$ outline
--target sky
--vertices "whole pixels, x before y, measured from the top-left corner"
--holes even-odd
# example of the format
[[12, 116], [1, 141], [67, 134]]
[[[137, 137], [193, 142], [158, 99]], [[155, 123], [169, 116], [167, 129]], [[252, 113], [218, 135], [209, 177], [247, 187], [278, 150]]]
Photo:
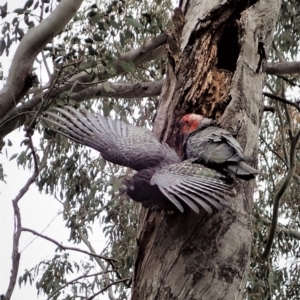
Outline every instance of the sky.
[[[12, 240], [14, 225], [14, 217], [13, 213], [12, 202], [33, 172], [25, 169], [17, 167], [16, 159], [9, 161], [9, 158], [14, 154], [25, 150], [25, 146], [20, 147], [20, 143], [24, 138], [24, 131], [21, 129], [13, 132], [6, 137], [6, 145], [0, 154], [0, 162], [3, 166], [4, 172], [7, 176], [5, 179], [6, 183], [0, 181], [0, 287], [0, 295], [6, 292], [8, 286], [11, 267]], [[61, 204], [51, 196], [44, 193], [41, 194], [35, 184], [32, 184], [29, 190], [19, 202], [23, 227], [27, 227], [54, 239], [63, 244], [74, 247], [73, 243], [68, 243], [69, 231], [64, 225], [61, 214]], [[51, 259], [57, 246], [52, 243], [25, 232], [21, 236], [19, 250], [21, 254], [19, 273], [18, 277], [23, 274], [26, 269], [30, 270], [37, 264], [44, 259]], [[37, 299], [37, 291], [35, 287], [28, 284], [24, 286], [20, 289], [17, 283], [12, 300], [36, 299], [43, 300], [48, 298], [40, 295]], [[102, 231], [99, 224], [95, 223], [90, 241], [99, 254], [105, 243]], [[87, 258], [87, 255], [75, 252], [70, 254], [71, 259], [75, 261], [82, 259]], [[38, 145], [38, 137], [35, 133], [33, 141], [35, 145]], [[88, 251], [87, 247], [80, 245], [74, 246]], [[12, 142], [12, 146], [7, 145], [8, 138]], [[101, 299], [108, 299], [104, 295]]]
[[[16, 160], [8, 161], [7, 157], [11, 157], [15, 153], [20, 151], [20, 143], [24, 132], [16, 131], [7, 137], [12, 141], [13, 145], [4, 149], [4, 153], [0, 154], [0, 162], [3, 166], [6, 176], [6, 184], [0, 181], [0, 239], [1, 243], [0, 252], [0, 294], [5, 293], [8, 286], [11, 266], [12, 239], [13, 235], [14, 223], [12, 201], [26, 182], [32, 172], [16, 167]], [[62, 242], [67, 240], [68, 236], [68, 232], [62, 225], [61, 217], [58, 213], [62, 206], [50, 196], [45, 194], [41, 195], [34, 183], [30, 189], [20, 201], [20, 208], [22, 220], [22, 226], [30, 228], [40, 232], [45, 229], [44, 234], [50, 237], [55, 237], [59, 234], [58, 240]], [[52, 257], [56, 246], [47, 241], [35, 237], [30, 233], [22, 233], [20, 243], [21, 258], [20, 263], [19, 276], [26, 269], [30, 269], [43, 259]], [[37, 299], [36, 288], [27, 285], [21, 290], [17, 287], [12, 298], [13, 300], [30, 299]], [[44, 296], [38, 299], [46, 299]]]
[[[24, 140], [24, 132], [22, 128], [8, 135], [5, 139], [6, 145], [0, 154], [0, 161], [6, 174], [5, 183], [0, 181], [0, 295], [5, 294], [8, 287], [10, 274], [12, 263], [11, 257], [12, 253], [12, 242], [14, 226], [14, 218], [12, 205], [12, 201], [17, 195], [28, 179], [32, 174], [33, 170], [26, 170], [17, 166], [16, 159], [9, 161], [9, 159], [13, 154], [19, 153], [27, 148], [23, 144], [20, 148], [21, 140]], [[65, 245], [73, 246], [75, 245], [68, 243], [69, 234], [69, 230], [65, 227], [60, 213], [62, 208], [60, 203], [51, 196], [39, 192], [35, 184], [32, 184], [29, 190], [19, 202], [23, 227], [27, 227], [54, 239]], [[48, 241], [36, 237], [30, 233], [24, 232], [21, 236], [19, 248], [21, 255], [18, 278], [23, 275], [25, 270], [29, 270], [44, 259], [51, 259], [57, 246]], [[43, 295], [37, 296], [37, 291], [34, 285], [27, 284], [20, 289], [18, 283], [17, 284], [11, 300], [32, 300], [36, 299], [41, 300], [48, 299]], [[90, 242], [99, 254], [105, 243], [100, 225], [96, 224]], [[0, 59], [6, 76], [16, 47], [10, 49], [10, 56], [6, 57], [4, 53]], [[16, 8], [22, 7], [26, 1], [8, 1], [8, 11], [12, 11]], [[71, 260], [78, 261], [87, 257], [86, 255], [79, 253], [71, 253]], [[36, 133], [33, 137], [34, 146], [37, 146], [39, 142], [38, 136]], [[75, 246], [84, 250], [88, 251], [87, 247], [80, 245]], [[0, 5], [4, 5], [6, 1], [0, 0]], [[8, 139], [12, 142], [12, 146], [8, 146]], [[102, 296], [98, 299], [107, 299], [107, 296]], [[0, 28], [4, 24], [1, 19]], [[44, 74], [42, 79], [46, 79], [46, 74]], [[9, 16], [13, 18], [14, 14]], [[0, 81], [0, 90], [2, 85]]]

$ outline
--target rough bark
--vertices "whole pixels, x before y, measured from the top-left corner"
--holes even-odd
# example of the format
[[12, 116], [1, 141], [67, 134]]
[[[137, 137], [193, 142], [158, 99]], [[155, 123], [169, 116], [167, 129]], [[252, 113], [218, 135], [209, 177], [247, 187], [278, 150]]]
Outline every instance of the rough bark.
[[[262, 92], [264, 77], [263, 68], [272, 38], [274, 28], [281, 2], [264, 0], [258, 1], [192, 1], [186, 0], [181, 2], [181, 8], [185, 17], [185, 21], [179, 10], [175, 10], [174, 27], [168, 33], [168, 55], [169, 61], [167, 78], [163, 86], [162, 99], [157, 114], [154, 129], [156, 134], [179, 150], [182, 143], [176, 125], [180, 117], [185, 113], [196, 112], [219, 120], [222, 126], [232, 132], [239, 141], [247, 154], [256, 156], [259, 125], [263, 109]], [[132, 299], [229, 299], [241, 299], [247, 278], [251, 244], [251, 216], [254, 182], [236, 181], [237, 196], [232, 201], [232, 209], [227, 209], [210, 217], [203, 212], [198, 215], [188, 212], [184, 214], [153, 211], [143, 209], [140, 216], [140, 231], [138, 237], [138, 248], [132, 292]]]

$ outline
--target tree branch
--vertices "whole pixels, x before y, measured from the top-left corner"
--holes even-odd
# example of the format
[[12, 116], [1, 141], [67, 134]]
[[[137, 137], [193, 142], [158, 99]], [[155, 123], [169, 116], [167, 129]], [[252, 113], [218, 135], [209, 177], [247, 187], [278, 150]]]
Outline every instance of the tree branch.
[[266, 153], [264, 151], [260, 151], [261, 156], [262, 155], [264, 159], [269, 172], [270, 178], [272, 182], [273, 190], [272, 192], [276, 191], [275, 190], [275, 185], [274, 176], [272, 170], [272, 169], [269, 164], [268, 159], [266, 156]]
[[[33, 97], [23, 104], [11, 110], [9, 114], [1, 119], [1, 113], [0, 116], [0, 138], [2, 138], [23, 124], [26, 119], [26, 113], [34, 111], [34, 108], [42, 102], [42, 99], [48, 99], [50, 104], [55, 106], [57, 100], [64, 92], [67, 96], [71, 88], [76, 101], [82, 101], [91, 99], [99, 93], [101, 97], [109, 97], [126, 98], [126, 95], [131, 98], [133, 94], [136, 97], [147, 97], [156, 96], [160, 93], [162, 86], [162, 81], [134, 84], [127, 83], [117, 84], [110, 83], [106, 86], [116, 90], [116, 94], [110, 92], [106, 92], [102, 82], [92, 90], [90, 84], [88, 86], [83, 83], [92, 83], [92, 78], [87, 72], [81, 72], [81, 73], [74, 75], [68, 82], [58, 86], [57, 84], [48, 90]], [[161, 35], [146, 43], [142, 46], [134, 50], [128, 52], [122, 55], [115, 61], [114, 65], [116, 73], [112, 75], [108, 73], [104, 73], [98, 74], [98, 81], [105, 81], [112, 77], [126, 73], [121, 66], [122, 63], [128, 61], [133, 62], [137, 66], [148, 61], [162, 57], [166, 53], [165, 44], [167, 40], [165, 34], [161, 34]], [[80, 96], [75, 96], [75, 93], [81, 93]]]
[[27, 132], [29, 139], [29, 144], [28, 144], [30, 149], [31, 149], [34, 162], [34, 165], [35, 171], [39, 172], [38, 171], [38, 161], [35, 149], [33, 144], [32, 137], [30, 131], [31, 130], [27, 130]]
[[295, 61], [293, 62], [285, 62], [273, 63], [269, 62], [266, 67], [265, 72], [271, 75], [293, 74], [297, 74], [300, 73], [300, 61]]
[[77, 83], [80, 85], [85, 87], [84, 90], [78, 93], [71, 95], [71, 99], [77, 102], [81, 102], [85, 100], [89, 100], [96, 97], [107, 98], [111, 97], [119, 99], [122, 98], [128, 99], [135, 98], [151, 97], [160, 95], [163, 83], [163, 79], [158, 81], [151, 82], [131, 83], [117, 83], [109, 82], [101, 83], [91, 87], [86, 87], [92, 84], [85, 84]]
[[22, 231], [29, 232], [30, 232], [33, 234], [38, 236], [51, 242], [58, 246], [61, 250], [70, 250], [79, 252], [98, 258], [105, 260], [109, 262], [110, 261], [116, 262], [116, 260], [112, 258], [110, 258], [100, 255], [94, 254], [96, 253], [91, 253], [81, 249], [73, 247], [65, 246], [59, 243], [55, 240], [37, 232], [31, 229], [22, 227]]
[[287, 165], [289, 165], [289, 158], [287, 148], [285, 135], [284, 124], [283, 117], [281, 113], [279, 104], [277, 101], [275, 104], [277, 112], [279, 113], [277, 113], [279, 120], [279, 127], [281, 134], [282, 147], [285, 160]]
[[300, 85], [295, 83], [294, 81], [284, 76], [280, 75], [275, 75], [279, 78], [280, 78], [292, 86], [295, 87], [295, 86], [300, 87]]
[[283, 195], [288, 188], [291, 181], [294, 175], [296, 167], [296, 152], [297, 144], [299, 140], [300, 136], [300, 129], [299, 129], [296, 134], [291, 141], [290, 154], [289, 169], [287, 175], [283, 181], [280, 187], [274, 196], [273, 207], [273, 213], [272, 222], [265, 250], [263, 254], [264, 258], [268, 258], [270, 253], [274, 238], [275, 238], [276, 231], [278, 220], [280, 201]]
[[[77, 102], [80, 102], [92, 99], [96, 97], [109, 98], [107, 97], [122, 98], [137, 98], [158, 96], [162, 90], [163, 80], [141, 83], [113, 83], [109, 82], [97, 84], [97, 85], [91, 88], [90, 84], [79, 83], [75, 86], [82, 88], [81, 92], [71, 94], [71, 99]], [[41, 99], [48, 99], [48, 102], [52, 104], [56, 104], [56, 99], [53, 98], [49, 99], [46, 97], [52, 97], [48, 91], [31, 98], [30, 100], [14, 109], [11, 112], [0, 124], [0, 138], [5, 136], [12, 131], [22, 125], [25, 121], [27, 113], [34, 112], [34, 107], [43, 103]], [[69, 83], [69, 88], [71, 89], [74, 83]], [[43, 110], [48, 107], [46, 104]]]
[[[35, 169], [33, 174], [28, 180], [25, 185], [20, 191], [14, 200], [12, 200], [14, 212], [14, 232], [13, 239], [12, 262], [12, 266], [10, 279], [8, 288], [6, 293], [3, 299], [7, 300], [11, 299], [12, 294], [14, 290], [18, 273], [19, 267], [19, 263], [21, 255], [19, 252], [19, 242], [22, 230], [21, 223], [21, 216], [19, 208], [18, 203], [28, 190], [31, 185], [36, 179], [42, 169], [46, 166], [48, 154], [49, 154], [51, 144], [49, 143], [44, 153], [41, 164], [39, 168], [37, 168], [37, 164], [35, 164]], [[33, 150], [32, 154], [34, 157], [35, 153]]]
[[267, 106], [265, 105], [263, 109], [264, 112], [270, 112], [275, 113], [276, 111], [275, 107], [271, 106]]
[[[81, 229], [82, 228], [77, 228], [77, 230], [79, 234], [81, 239], [93, 254], [95, 251], [91, 244], [88, 240], [84, 235]], [[96, 258], [96, 261], [102, 270], [105, 271], [106, 269], [106, 267], [102, 261]], [[111, 287], [108, 287], [109, 291], [108, 296], [110, 300], [116, 300], [115, 298], [112, 290]], [[109, 285], [110, 280], [109, 274], [104, 274], [104, 278], [106, 285]], [[115, 269], [116, 270], [115, 272], [118, 277], [119, 277], [121, 281], [122, 279], [114, 265], [113, 263], [112, 265], [113, 269]]]
[[82, 0], [62, 0], [50, 15], [48, 18], [43, 21], [37, 26], [30, 29], [22, 39], [16, 51], [12, 61], [7, 80], [3, 88], [0, 92], [0, 120], [2, 120], [7, 114], [10, 111], [19, 103], [26, 94], [32, 85], [32, 68], [34, 61], [39, 53], [43, 50], [47, 43], [51, 41], [55, 36], [61, 32], [80, 7]]
[[48, 296], [47, 300], [49, 300], [57, 293], [64, 288], [71, 284], [72, 284], [77, 281], [84, 278], [94, 277], [95, 276], [102, 275], [109, 272], [113, 272], [114, 270], [107, 271], [103, 272], [99, 272], [87, 275], [90, 270], [88, 270], [82, 275], [77, 277], [72, 280], [69, 281], [62, 285], [50, 294], [50, 296]]
[[286, 162], [279, 154], [274, 151], [270, 145], [264, 138], [262, 135], [259, 135], [259, 137], [262, 141], [267, 147], [270, 152], [271, 152], [284, 163], [285, 167], [287, 167], [287, 163]]
[[97, 296], [102, 293], [110, 287], [119, 283], [124, 282], [130, 280], [130, 278], [123, 278], [125, 279], [118, 280], [109, 284], [105, 287], [93, 295], [88, 298], [87, 299], [87, 300], [91, 300], [95, 298]]
[[[282, 225], [277, 225], [278, 232], [282, 232], [289, 236], [290, 236], [298, 240], [300, 240], [300, 232], [294, 229], [286, 228]], [[256, 216], [264, 225], [268, 226], [272, 224], [272, 221], [261, 215], [257, 213]]]
[[275, 100], [279, 101], [283, 103], [288, 104], [294, 107], [300, 112], [300, 106], [296, 103], [292, 101], [286, 99], [280, 96], [266, 92], [263, 92], [263, 95]]

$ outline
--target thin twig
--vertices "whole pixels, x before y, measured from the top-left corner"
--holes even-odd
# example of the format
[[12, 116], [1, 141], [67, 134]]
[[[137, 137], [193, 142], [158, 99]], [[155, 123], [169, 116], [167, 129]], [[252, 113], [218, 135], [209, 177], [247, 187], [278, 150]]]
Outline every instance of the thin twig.
[[288, 107], [286, 103], [284, 103], [283, 106], [285, 111], [286, 117], [288, 124], [289, 127], [288, 132], [290, 140], [292, 140], [294, 134], [293, 131], [293, 124], [290, 114]]
[[[81, 239], [84, 243], [89, 249], [92, 253], [95, 253], [95, 251], [91, 244], [88, 240], [84, 235], [80, 227], [78, 228], [77, 229], [78, 233]], [[103, 271], [107, 270], [107, 268], [104, 263], [100, 260], [96, 258], [95, 260]], [[111, 300], [115, 300], [115, 298], [113, 292], [111, 288], [107, 288], [109, 289], [108, 294], [109, 299]], [[109, 274], [104, 274], [104, 280], [106, 285], [109, 285], [110, 280]], [[113, 269], [116, 269], [114, 266]]]
[[269, 165], [266, 155], [264, 151], [260, 151], [260, 153], [264, 158], [266, 165], [268, 169], [271, 180], [273, 187], [273, 193], [275, 190], [275, 183], [273, 174], [272, 169]]
[[277, 76], [279, 78], [280, 78], [288, 83], [294, 87], [300, 87], [300, 85], [295, 83], [295, 82], [288, 78], [284, 76], [280, 75], [274, 75]]
[[22, 230], [21, 221], [21, 216], [18, 204], [20, 200], [26, 193], [31, 185], [36, 179], [42, 169], [46, 166], [48, 154], [49, 154], [51, 144], [49, 143], [46, 149], [39, 169], [35, 167], [34, 174], [30, 177], [24, 186], [19, 192], [17, 196], [12, 200], [14, 212], [14, 232], [13, 239], [12, 262], [12, 266], [10, 279], [8, 288], [6, 293], [3, 299], [11, 299], [12, 294], [14, 290], [18, 273], [19, 268], [19, 264], [21, 255], [19, 251], [19, 242]]
[[99, 272], [87, 275], [89, 274], [87, 273], [91, 270], [87, 270], [83, 275], [77, 277], [72, 280], [69, 281], [62, 285], [50, 294], [50, 296], [48, 296], [47, 300], [51, 299], [54, 295], [64, 288], [71, 284], [72, 284], [77, 281], [84, 278], [92, 277], [100, 275], [103, 275], [105, 273], [111, 272], [114, 270], [111, 270], [103, 272]]
[[97, 296], [102, 293], [110, 287], [119, 283], [124, 282], [130, 280], [130, 278], [126, 278], [124, 279], [118, 280], [109, 284], [98, 292], [88, 298], [87, 299], [87, 300], [91, 300], [95, 298]]
[[78, 248], [73, 247], [65, 246], [59, 243], [55, 240], [51, 238], [37, 232], [33, 230], [28, 228], [22, 227], [22, 231], [29, 232], [30, 232], [33, 234], [38, 236], [51, 242], [58, 246], [60, 249], [65, 250], [70, 250], [79, 252], [95, 257], [108, 261], [112, 261], [116, 262], [117, 260], [103, 256], [92, 253], [89, 252]]
[[[29, 243], [25, 246], [23, 248], [21, 251], [21, 253], [25, 251], [23, 250], [27, 250], [25, 249], [30, 246], [38, 237], [39, 236], [35, 236], [30, 242], [28, 242]], [[41, 232], [42, 233], [48, 228], [59, 215], [58, 213], [48, 224]], [[29, 238], [26, 242], [27, 244], [27, 241], [29, 241]]]
[[263, 108], [263, 111], [266, 112], [270, 112], [275, 113], [276, 112], [276, 108], [272, 106], [267, 106], [266, 104]]
[[287, 169], [287, 164], [285, 160], [277, 153], [272, 148], [268, 142], [267, 144], [267, 142], [263, 137], [261, 134], [259, 137], [262, 141], [267, 147], [270, 152], [271, 152], [281, 160], [284, 164]]
[[282, 147], [285, 159], [288, 165], [289, 165], [289, 158], [286, 144], [284, 128], [284, 123], [282, 115], [280, 112], [279, 104], [277, 101], [275, 104], [278, 112], [278, 116], [280, 123], [281, 137], [282, 143]]
[[49, 68], [44, 52], [44, 51], [41, 52], [42, 56], [43, 62], [45, 66], [49, 79], [49, 80], [51, 83], [52, 75]]
[[283, 195], [288, 188], [291, 181], [294, 175], [296, 167], [296, 147], [300, 137], [300, 129], [299, 129], [296, 134], [291, 141], [290, 153], [290, 157], [289, 170], [287, 175], [283, 181], [279, 189], [275, 194], [274, 196], [273, 207], [273, 213], [272, 222], [265, 250], [264, 249], [263, 257], [268, 258], [270, 253], [274, 238], [275, 238], [276, 231], [278, 220], [280, 201]]
[[[296, 229], [287, 228], [280, 224], [281, 225], [277, 225], [278, 231], [278, 232], [282, 232], [287, 235], [292, 237], [298, 240], [300, 240], [300, 231], [294, 230]], [[271, 225], [272, 221], [263, 216], [256, 212], [255, 217], [265, 225], [267, 226]]]
[[33, 143], [32, 138], [32, 134], [31, 136], [30, 130], [27, 130], [27, 134], [29, 139], [29, 144], [28, 144], [32, 154], [34, 162], [34, 168], [37, 173], [38, 171], [38, 162], [36, 153]]
[[296, 103], [292, 101], [288, 100], [283, 97], [273, 94], [267, 92], [263, 92], [263, 95], [270, 98], [281, 102], [284, 103], [288, 104], [294, 107], [300, 112], [300, 106]]

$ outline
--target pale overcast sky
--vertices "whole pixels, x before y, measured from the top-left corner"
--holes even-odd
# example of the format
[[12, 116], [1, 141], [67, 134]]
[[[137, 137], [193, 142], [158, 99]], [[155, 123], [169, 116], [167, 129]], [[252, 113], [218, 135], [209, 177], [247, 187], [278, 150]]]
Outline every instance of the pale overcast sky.
[[[5, 139], [6, 143], [8, 139], [12, 142], [12, 146], [5, 146], [0, 154], [0, 162], [3, 166], [6, 176], [6, 184], [0, 181], [0, 286], [0, 295], [5, 294], [8, 287], [9, 280], [12, 263], [11, 258], [14, 221], [12, 202], [33, 172], [25, 169], [17, 167], [16, 159], [9, 161], [9, 159], [13, 154], [19, 153], [27, 148], [24, 145], [20, 147], [21, 140], [24, 140], [24, 132], [22, 128], [8, 135]], [[32, 229], [45, 235], [57, 240], [65, 245], [75, 246], [67, 242], [69, 235], [69, 231], [64, 226], [61, 215], [57, 215], [61, 209], [61, 205], [52, 197], [48, 195], [40, 194], [35, 184], [32, 184], [28, 193], [20, 200], [19, 205], [21, 212], [22, 226]], [[25, 269], [30, 269], [44, 259], [52, 258], [56, 247], [54, 244], [40, 238], [36, 238], [30, 233], [22, 233], [19, 247], [21, 254], [20, 265], [18, 277], [24, 274]], [[37, 299], [37, 291], [34, 283], [32, 287], [28, 283], [20, 289], [17, 283], [11, 300], [32, 300], [36, 299], [43, 300], [48, 297], [40, 295]], [[98, 254], [103, 249], [104, 243], [103, 235], [98, 223], [96, 223], [91, 241]], [[4, 54], [0, 57], [0, 61], [4, 70], [4, 75], [7, 75], [14, 51], [11, 49], [9, 58]], [[19, 1], [10, 1], [8, 3], [8, 11], [12, 11], [16, 8], [23, 7], [25, 0]], [[71, 253], [72, 260], [78, 261], [87, 255], [76, 253]], [[36, 146], [39, 144], [37, 133], [33, 139]], [[89, 251], [84, 245], [76, 245], [76, 247]], [[4, 5], [6, 1], [0, 0], [0, 5]], [[108, 299], [107, 296], [101, 296], [101, 299]], [[1, 26], [3, 25], [3, 20], [1, 20]], [[0, 88], [3, 86], [0, 81]], [[43, 76], [44, 81], [47, 76]], [[12, 19], [15, 15], [11, 14]]]

